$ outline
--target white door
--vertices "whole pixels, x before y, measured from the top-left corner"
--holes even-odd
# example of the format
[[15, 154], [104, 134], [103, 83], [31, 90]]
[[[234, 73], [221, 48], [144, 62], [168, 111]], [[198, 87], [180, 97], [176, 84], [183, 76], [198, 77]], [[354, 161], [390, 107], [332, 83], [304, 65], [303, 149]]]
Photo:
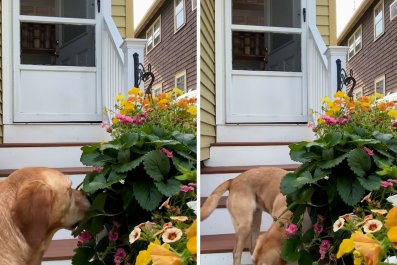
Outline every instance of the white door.
[[225, 58], [226, 78], [226, 123], [298, 123], [307, 121], [306, 51], [306, 25], [304, 17], [305, 0], [225, 0], [225, 32], [226, 54]]
[[100, 47], [101, 22], [96, 0], [19, 0], [13, 2], [14, 21], [13, 25], [14, 61], [14, 122], [93, 122], [100, 121], [102, 105], [101, 101], [100, 72], [100, 58], [98, 54]]

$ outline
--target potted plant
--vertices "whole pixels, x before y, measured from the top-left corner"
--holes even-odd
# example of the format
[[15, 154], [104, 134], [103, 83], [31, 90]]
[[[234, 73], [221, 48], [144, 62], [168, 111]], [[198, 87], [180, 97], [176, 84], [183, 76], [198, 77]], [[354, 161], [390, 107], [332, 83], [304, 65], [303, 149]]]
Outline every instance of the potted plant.
[[[286, 175], [281, 184], [281, 192], [287, 196], [288, 206], [293, 213], [291, 223], [286, 226], [289, 237], [283, 245], [282, 255], [286, 261], [296, 261], [300, 264], [353, 264], [353, 255], [336, 256], [339, 246], [344, 239], [350, 238], [351, 234], [348, 230], [334, 231], [334, 223], [347, 213], [351, 213], [360, 206], [364, 197], [371, 192], [378, 192], [384, 180], [397, 178], [396, 157], [397, 153], [396, 124], [394, 120], [397, 116], [397, 112], [394, 108], [394, 103], [380, 100], [380, 95], [365, 97], [354, 101], [341, 91], [334, 94], [334, 101], [327, 97], [322, 100], [323, 106], [315, 127], [312, 126], [317, 137], [315, 141], [294, 143], [290, 145], [290, 155], [292, 159], [303, 164], [297, 170]], [[307, 212], [311, 225], [305, 225], [304, 217]], [[385, 200], [381, 200], [380, 208], [389, 208]], [[361, 216], [362, 212], [356, 214]]]
[[85, 217], [73, 232], [78, 238], [79, 243], [72, 261], [74, 265], [99, 264], [157, 264], [164, 258], [172, 256], [175, 258], [168, 264], [195, 264], [195, 214], [192, 204], [196, 199], [196, 99], [176, 98], [183, 92], [178, 89], [151, 99], [145, 97], [138, 88], [132, 88], [127, 98], [122, 95], [118, 95], [111, 126], [103, 123], [103, 127], [113, 136], [111, 141], [82, 147], [81, 162], [85, 165], [94, 167], [94, 171], [86, 176], [81, 187], [91, 202], [91, 207]]

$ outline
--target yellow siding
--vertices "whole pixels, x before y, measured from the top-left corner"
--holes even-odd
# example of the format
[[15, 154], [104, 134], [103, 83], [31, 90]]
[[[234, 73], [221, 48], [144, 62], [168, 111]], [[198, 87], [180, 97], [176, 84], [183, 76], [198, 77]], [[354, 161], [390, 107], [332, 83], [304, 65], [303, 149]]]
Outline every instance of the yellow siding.
[[3, 141], [3, 112], [2, 107], [3, 109], [2, 98], [2, 73], [1, 69], [2, 61], [2, 56], [1, 52], [2, 44], [2, 31], [1, 33], [2, 11], [1, 9], [2, 5], [2, 1], [0, 0], [0, 143], [4, 142]]
[[201, 0], [201, 15], [200, 19], [201, 23], [201, 28], [200, 32], [201, 38], [200, 44], [201, 54], [200, 63], [201, 61], [200, 78], [201, 76], [200, 85], [201, 89], [200, 93], [201, 105], [200, 115], [201, 135], [200, 145], [201, 147], [201, 160], [209, 159], [209, 150], [210, 144], [216, 141], [215, 103], [215, 0]]
[[133, 27], [134, 29], [133, 20], [133, 0], [112, 0], [112, 16], [116, 25], [119, 30], [120, 33], [123, 38], [129, 37], [133, 37]]
[[336, 0], [317, 0], [317, 7], [316, 9], [317, 17], [316, 19], [318, 28], [327, 46], [328, 45], [336, 45]]

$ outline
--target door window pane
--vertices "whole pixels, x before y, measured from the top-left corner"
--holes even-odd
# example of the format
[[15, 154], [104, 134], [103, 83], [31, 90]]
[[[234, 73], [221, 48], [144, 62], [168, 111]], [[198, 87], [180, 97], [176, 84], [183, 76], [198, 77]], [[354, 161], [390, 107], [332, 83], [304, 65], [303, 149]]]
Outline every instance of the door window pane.
[[21, 64], [48, 65], [86, 66], [95, 66], [95, 26], [66, 25], [60, 24], [21, 23]]
[[267, 26], [282, 27], [288, 27], [301, 28], [301, 10], [300, 1], [294, 0], [232, 0], [232, 24]]
[[234, 70], [268, 71], [301, 72], [301, 36], [298, 34], [263, 33], [241, 32], [233, 32], [233, 61], [232, 65]]
[[95, 0], [20, 0], [20, 15], [41, 16], [61, 17], [74, 18], [80, 18], [95, 19]]

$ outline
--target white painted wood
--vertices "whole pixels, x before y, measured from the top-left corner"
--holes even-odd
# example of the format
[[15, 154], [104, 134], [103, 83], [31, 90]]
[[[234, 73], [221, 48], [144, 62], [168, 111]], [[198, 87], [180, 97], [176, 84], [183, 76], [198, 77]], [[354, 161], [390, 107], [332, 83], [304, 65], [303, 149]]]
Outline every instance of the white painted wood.
[[[88, 72], [72, 71], [74, 72], [54, 71], [26, 70], [21, 70], [19, 76], [20, 87], [16, 91], [15, 96], [15, 116], [14, 120], [17, 122], [27, 122], [48, 121], [52, 122], [63, 121], [100, 121], [102, 116], [101, 111], [101, 103], [97, 101], [99, 91], [97, 90], [96, 76], [96, 72]], [[38, 82], [38, 80], [45, 80], [45, 82]]]
[[54, 143], [63, 142], [98, 142], [110, 140], [110, 135], [97, 123], [95, 124], [4, 124], [4, 143], [47, 143], [56, 142]]
[[[200, 259], [200, 264], [203, 265], [220, 265], [220, 264], [224, 265], [233, 264], [233, 256], [232, 252], [228, 253], [224, 253], [204, 254], [200, 255], [201, 261]], [[252, 261], [251, 254], [248, 252], [243, 252], [241, 262], [242, 265], [249, 265], [253, 264]]]
[[[200, 235], [207, 235], [228, 234], [234, 234], [235, 232], [231, 218], [229, 212], [225, 207], [220, 209], [216, 209], [206, 220], [201, 222], [200, 231]], [[273, 221], [272, 217], [268, 214], [264, 212], [262, 216], [261, 231], [267, 231]]]
[[84, 19], [74, 18], [58, 17], [52, 16], [54, 17], [47, 16], [43, 17], [39, 16], [20, 15], [20, 21], [23, 22], [31, 22], [46, 23], [65, 24], [69, 24], [76, 25], [74, 24], [81, 25], [96, 25], [97, 22], [96, 19]]
[[258, 32], [265, 32], [284, 33], [295, 33], [300, 34], [302, 33], [302, 29], [300, 28], [288, 28], [280, 27], [262, 26], [242, 25], [231, 25], [231, 30], [234, 31], [239, 31]]
[[8, 123], [12, 121], [13, 99], [12, 91], [13, 83], [13, 65], [12, 61], [13, 55], [12, 47], [13, 49], [12, 38], [12, 1], [2, 1], [2, 21], [1, 25], [2, 41], [1, 49], [2, 61], [2, 76], [3, 110], [3, 123]]
[[123, 40], [112, 18], [108, 15], [104, 15], [104, 24], [106, 27], [107, 33], [111, 35], [110, 36], [111, 40], [113, 40], [114, 47], [117, 51], [120, 57], [119, 57], [122, 63], [123, 62], [124, 64], [124, 55], [120, 47], [123, 43]]
[[6, 169], [10, 169], [19, 168], [30, 166], [41, 166], [58, 168], [67, 167], [80, 167], [84, 166], [80, 161], [81, 152], [80, 147], [76, 146], [77, 147], [28, 147], [0, 148], [0, 168]]
[[60, 261], [44, 261], [40, 264], [45, 265], [72, 265], [72, 261], [70, 260], [62, 260]]
[[[321, 34], [316, 26], [310, 25], [309, 27], [310, 35], [309, 33], [310, 39], [311, 37], [313, 42], [314, 40], [314, 49], [316, 49], [323, 61], [325, 67], [328, 67], [328, 61], [325, 55], [326, 51], [327, 51], [327, 47], [324, 41], [321, 36]], [[310, 49], [308, 49], [309, 53], [311, 52], [315, 52], [314, 50]]]
[[225, 32], [225, 1], [215, 1], [215, 32], [218, 34], [215, 34], [215, 58], [216, 76], [215, 74], [216, 82], [215, 86], [217, 98], [216, 99], [216, 124], [218, 125], [225, 124], [226, 122], [225, 102], [226, 98], [225, 96], [226, 92], [226, 78], [225, 73], [226, 69], [225, 60], [225, 36], [221, 33]]
[[217, 142], [286, 142], [293, 142], [298, 141], [309, 140], [314, 139], [314, 134], [306, 125], [288, 124], [258, 125], [248, 125], [243, 124], [239, 125], [222, 125], [217, 126]]
[[249, 75], [241, 74], [232, 74], [231, 79], [231, 86], [228, 88], [227, 95], [228, 106], [227, 111], [227, 123], [246, 123], [269, 122], [307, 122], [306, 89], [302, 83], [302, 77], [292, 75], [288, 76], [279, 77], [272, 75], [263, 75], [267, 73], [259, 75], [254, 75], [254, 72], [250, 72]]
[[210, 152], [210, 159], [206, 160], [204, 164], [209, 167], [220, 166], [238, 166], [261, 165], [274, 165], [293, 164], [297, 164], [297, 162], [291, 160], [289, 156], [289, 152], [290, 150], [288, 146], [278, 146], [219, 146], [211, 147]]

